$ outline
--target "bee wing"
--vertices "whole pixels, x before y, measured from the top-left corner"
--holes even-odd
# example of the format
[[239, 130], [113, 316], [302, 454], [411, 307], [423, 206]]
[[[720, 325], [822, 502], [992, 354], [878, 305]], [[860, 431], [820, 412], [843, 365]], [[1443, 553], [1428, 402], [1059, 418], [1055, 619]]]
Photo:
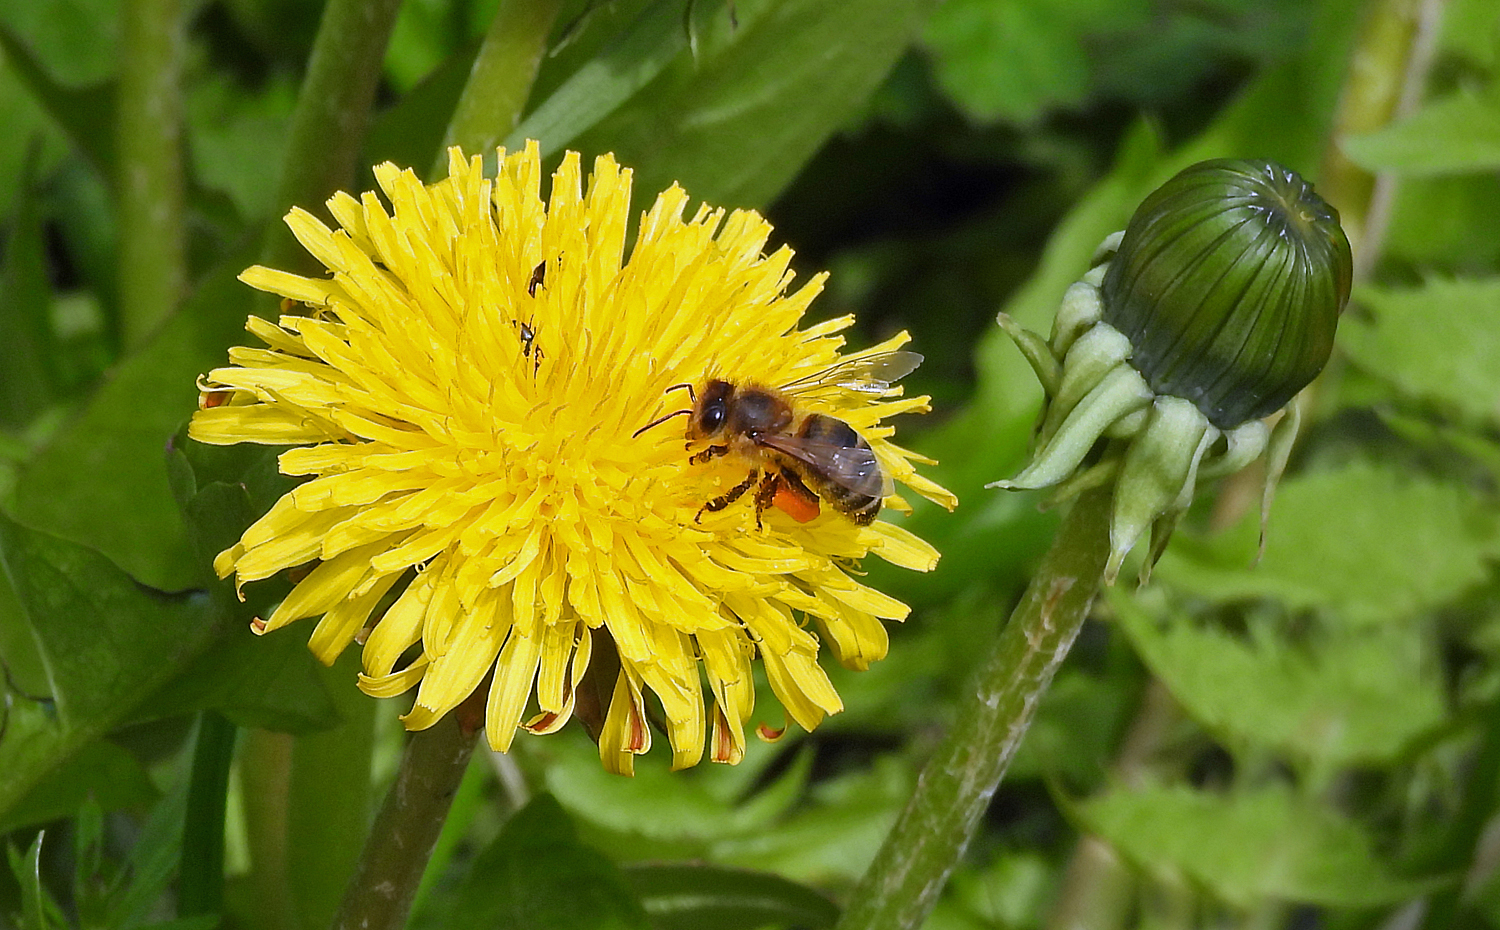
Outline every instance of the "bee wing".
[[908, 374], [921, 364], [924, 356], [914, 352], [898, 350], [871, 355], [854, 357], [829, 368], [786, 384], [782, 389], [791, 393], [804, 392], [827, 386], [835, 386], [864, 393], [883, 394], [898, 380]]
[[757, 437], [759, 444], [784, 454], [809, 466], [815, 475], [830, 483], [856, 493], [872, 497], [883, 498], [890, 492], [890, 483], [884, 474], [872, 449], [864, 446], [844, 445], [786, 434], [770, 434]]

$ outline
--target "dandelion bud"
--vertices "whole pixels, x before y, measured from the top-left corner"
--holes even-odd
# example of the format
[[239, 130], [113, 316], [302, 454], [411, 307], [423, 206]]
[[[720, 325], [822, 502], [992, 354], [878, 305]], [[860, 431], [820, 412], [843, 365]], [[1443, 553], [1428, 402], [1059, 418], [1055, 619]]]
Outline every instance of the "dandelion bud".
[[[1066, 291], [1047, 342], [1002, 314], [1000, 324], [1015, 339], [1049, 395], [1035, 454], [1019, 475], [990, 485], [1010, 489], [1056, 488], [1055, 500], [1112, 482], [1113, 502], [1106, 579], [1113, 582], [1126, 555], [1149, 529], [1153, 543], [1142, 573], [1143, 581], [1201, 482], [1229, 474], [1268, 454], [1262, 506], [1262, 531], [1272, 495], [1298, 427], [1297, 407], [1288, 403], [1327, 364], [1352, 277], [1351, 250], [1334, 211], [1296, 173], [1265, 160], [1214, 160], [1183, 170], [1143, 200], [1124, 232], [1105, 238], [1092, 269]], [[1273, 425], [1262, 420], [1284, 408], [1288, 412]], [[1110, 441], [1101, 454], [1090, 456], [1105, 438]]]
[[1184, 170], [1150, 195], [1135, 212], [1102, 284], [1103, 319], [1128, 338], [1133, 349], [1132, 362], [1154, 392], [1188, 399], [1219, 429], [1229, 429], [1278, 410], [1316, 376], [1331, 355], [1337, 319], [1349, 297], [1352, 268], [1351, 250], [1334, 211], [1298, 174], [1269, 161], [1225, 159], [1204, 162]]

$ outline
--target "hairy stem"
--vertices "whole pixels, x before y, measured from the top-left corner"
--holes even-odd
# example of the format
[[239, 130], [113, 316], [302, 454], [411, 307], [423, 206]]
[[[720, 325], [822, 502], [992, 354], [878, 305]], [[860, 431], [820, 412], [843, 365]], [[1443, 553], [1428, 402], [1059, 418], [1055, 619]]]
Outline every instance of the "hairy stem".
[[441, 832], [448, 810], [461, 782], [475, 745], [478, 729], [460, 725], [462, 707], [428, 729], [415, 734], [409, 742], [394, 784], [383, 803], [333, 924], [335, 930], [399, 930], [403, 928], [429, 858]]
[[[322, 17], [292, 120], [276, 206], [278, 215], [295, 204], [312, 208], [336, 191], [354, 186], [356, 162], [365, 136], [389, 38], [400, 0], [329, 0]], [[262, 253], [265, 264], [280, 268], [307, 268], [310, 260], [283, 225], [277, 222], [268, 229]]]
[[130, 0], [121, 6], [123, 40], [115, 132], [118, 145], [119, 297], [121, 343], [126, 349], [139, 346], [178, 305], [186, 280], [183, 213], [182, 110], [180, 82], [183, 52], [182, 13], [178, 0]]
[[446, 174], [446, 148], [455, 145], [462, 147], [467, 154], [490, 153], [517, 125], [526, 104], [552, 28], [561, 5], [560, 0], [501, 0], [445, 134], [444, 151], [438, 152], [431, 176], [438, 177]]
[[921, 926], [965, 849], [1032, 720], [1039, 703], [1083, 623], [1097, 590], [1108, 553], [1109, 488], [1085, 492], [1075, 503], [1021, 601], [979, 671], [976, 686], [919, 776], [917, 788], [854, 893], [838, 930], [888, 930]]

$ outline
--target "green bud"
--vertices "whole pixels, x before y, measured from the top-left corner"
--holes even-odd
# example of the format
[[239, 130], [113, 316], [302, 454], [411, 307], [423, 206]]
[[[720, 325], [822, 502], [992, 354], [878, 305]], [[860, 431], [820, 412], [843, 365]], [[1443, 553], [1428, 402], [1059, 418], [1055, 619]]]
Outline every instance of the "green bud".
[[1192, 402], [1215, 427], [1227, 430], [1275, 412], [1311, 381], [1330, 358], [1338, 318], [1348, 299], [1352, 273], [1351, 251], [1335, 211], [1298, 174], [1269, 161], [1225, 159], [1203, 162], [1185, 169], [1151, 194], [1134, 213], [1102, 284], [1103, 320], [1130, 339], [1132, 364], [1156, 394], [1180, 397]]

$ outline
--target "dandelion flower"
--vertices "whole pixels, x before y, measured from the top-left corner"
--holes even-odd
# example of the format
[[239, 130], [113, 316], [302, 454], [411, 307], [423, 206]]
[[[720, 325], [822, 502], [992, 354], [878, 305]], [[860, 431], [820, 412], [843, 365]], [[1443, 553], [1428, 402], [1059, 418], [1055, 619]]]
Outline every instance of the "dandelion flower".
[[[286, 298], [277, 324], [251, 316], [246, 327], [265, 347], [230, 349], [230, 366], [209, 372], [199, 386], [214, 402], [195, 413], [189, 435], [202, 442], [286, 445], [278, 468], [306, 480], [285, 495], [213, 564], [241, 586], [299, 566], [312, 566], [257, 629], [266, 631], [319, 615], [309, 648], [328, 663], [353, 641], [362, 643], [362, 690], [381, 697], [418, 689], [404, 725], [421, 730], [485, 687], [485, 732], [492, 748], [507, 750], [518, 728], [545, 734], [583, 712], [585, 675], [604, 693], [597, 736], [604, 766], [627, 775], [651, 743], [647, 695], [660, 704], [675, 767], [740, 760], [754, 701], [754, 659], [791, 720], [809, 730], [843, 705], [818, 661], [821, 641], [844, 666], [861, 670], [887, 652], [882, 620], [904, 619], [907, 606], [858, 582], [850, 569], [869, 552], [909, 569], [931, 570], [938, 553], [910, 533], [880, 519], [863, 525], [827, 507], [814, 520], [743, 499], [714, 512], [703, 507], [744, 480], [748, 466], [734, 456], [696, 456], [681, 418], [640, 430], [680, 404], [668, 388], [715, 378], [746, 385], [787, 385], [839, 365], [849, 316], [798, 329], [825, 276], [791, 290], [790, 249], [764, 252], [771, 227], [756, 213], [699, 207], [686, 219], [687, 194], [674, 184], [643, 216], [627, 256], [630, 172], [603, 155], [585, 184], [576, 152], [565, 155], [544, 201], [535, 143], [500, 159], [496, 178], [483, 177], [480, 160], [450, 151], [449, 178], [430, 185], [388, 163], [374, 169], [383, 196], [337, 194], [327, 202], [338, 230], [297, 208], [286, 217], [293, 234], [331, 273], [309, 278], [257, 265], [240, 275], [248, 285]], [[894, 387], [869, 393], [828, 384], [798, 400], [811, 410], [844, 421], [868, 441], [885, 476], [951, 509], [954, 496], [913, 470], [922, 458], [892, 443], [888, 416], [927, 410], [927, 397], [905, 397]], [[856, 357], [889, 353], [908, 340], [904, 332]], [[909, 509], [893, 492], [886, 507]]]

